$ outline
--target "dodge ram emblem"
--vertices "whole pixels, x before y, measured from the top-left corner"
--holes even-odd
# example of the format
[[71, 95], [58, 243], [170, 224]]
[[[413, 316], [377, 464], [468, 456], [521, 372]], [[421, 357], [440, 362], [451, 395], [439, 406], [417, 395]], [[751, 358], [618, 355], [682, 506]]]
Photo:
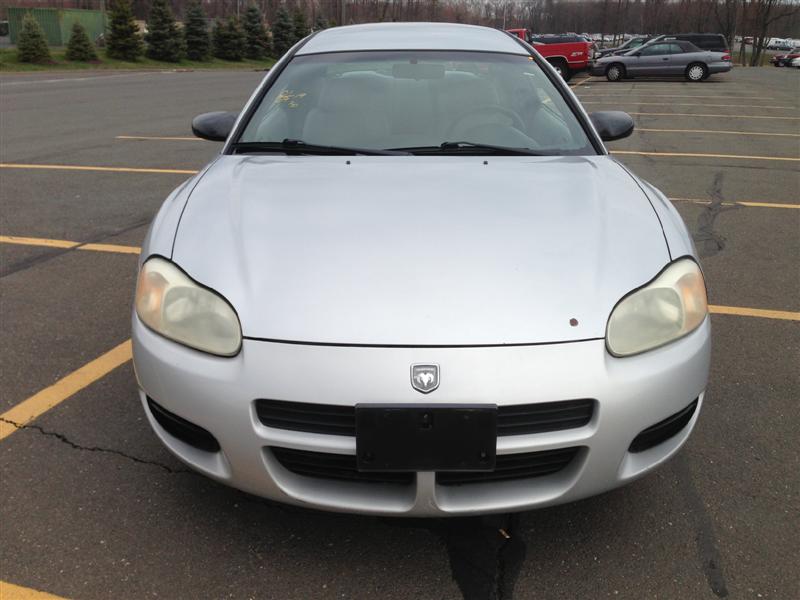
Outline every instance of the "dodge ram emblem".
[[411, 379], [412, 387], [418, 391], [426, 394], [431, 392], [438, 388], [440, 379], [439, 371], [439, 365], [435, 364], [413, 364], [411, 367]]

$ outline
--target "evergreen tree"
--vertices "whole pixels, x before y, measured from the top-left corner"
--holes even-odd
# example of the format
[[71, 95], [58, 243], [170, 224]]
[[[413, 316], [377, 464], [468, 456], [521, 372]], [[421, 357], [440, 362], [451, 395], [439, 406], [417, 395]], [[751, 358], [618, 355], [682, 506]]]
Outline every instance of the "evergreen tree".
[[328, 22], [321, 13], [316, 18], [314, 25], [314, 31], [324, 30], [330, 27]]
[[17, 42], [17, 54], [19, 62], [40, 63], [50, 61], [51, 57], [43, 29], [36, 19], [30, 13], [26, 13], [23, 19], [22, 26]]
[[187, 56], [190, 60], [201, 61], [205, 61], [210, 58], [211, 50], [211, 43], [205, 15], [202, 6], [199, 2], [192, 2], [186, 10], [184, 28], [184, 40]]
[[145, 38], [147, 45], [146, 56], [155, 60], [174, 62], [179, 62], [184, 53], [183, 38], [178, 29], [176, 21], [167, 0], [153, 0], [147, 22], [147, 31]]
[[110, 6], [110, 22], [106, 41], [107, 55], [112, 58], [130, 61], [135, 61], [140, 57], [143, 51], [142, 40], [128, 0], [115, 0]]
[[233, 61], [240, 61], [244, 58], [245, 42], [245, 35], [235, 17], [230, 17], [227, 22], [223, 22], [217, 21], [215, 25], [213, 35], [214, 55], [218, 58]]
[[291, 48], [295, 41], [294, 28], [290, 17], [284, 6], [281, 6], [278, 11], [274, 22], [272, 26], [272, 45], [274, 53], [277, 59], [282, 56]]
[[97, 53], [94, 46], [88, 36], [84, 27], [81, 23], [76, 21], [73, 25], [65, 56], [68, 61], [79, 61], [83, 62], [94, 61], [98, 59]]
[[269, 48], [269, 43], [266, 30], [264, 26], [262, 16], [259, 9], [256, 5], [252, 4], [246, 10], [244, 19], [245, 47], [245, 57], [252, 59], [262, 59], [266, 54]]
[[310, 32], [305, 13], [299, 6], [294, 12], [293, 17], [293, 22], [294, 42], [299, 41], [309, 35]]

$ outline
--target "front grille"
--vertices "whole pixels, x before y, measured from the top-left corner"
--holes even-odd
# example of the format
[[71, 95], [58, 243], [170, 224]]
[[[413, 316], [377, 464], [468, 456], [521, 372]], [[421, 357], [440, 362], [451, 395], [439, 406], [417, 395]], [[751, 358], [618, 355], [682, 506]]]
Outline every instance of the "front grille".
[[519, 454], [501, 455], [496, 456], [496, 465], [494, 471], [486, 472], [453, 472], [437, 473], [437, 483], [446, 486], [453, 486], [474, 483], [506, 481], [541, 477], [553, 474], [567, 467], [580, 450], [579, 446], [567, 448]]
[[[355, 437], [355, 406], [345, 406], [260, 399], [256, 401], [256, 414], [262, 424], [274, 428], [306, 432]], [[497, 424], [498, 436], [505, 436], [529, 434], [570, 429], [584, 426], [591, 420], [595, 404], [594, 400], [588, 399], [573, 400], [498, 407]]]
[[[358, 472], [356, 455], [346, 455], [305, 451], [271, 446], [271, 451], [280, 464], [288, 470], [296, 474], [310, 477], [346, 481], [377, 483], [410, 484], [414, 479], [414, 473], [406, 472]], [[472, 483], [504, 481], [540, 477], [553, 474], [565, 468], [576, 456], [580, 448], [574, 447], [562, 449], [498, 456], [495, 470], [488, 472], [457, 472], [437, 473], [437, 482], [442, 485], [458, 485]]]
[[153, 416], [162, 428], [174, 437], [195, 448], [209, 452], [216, 452], [220, 450], [219, 444], [213, 435], [203, 428], [177, 415], [166, 410], [148, 397], [147, 400], [148, 406]]
[[280, 464], [288, 470], [296, 474], [310, 477], [346, 481], [374, 483], [411, 484], [414, 479], [414, 474], [407, 472], [361, 472], [357, 470], [357, 460], [355, 455], [346, 455], [305, 451], [276, 447], [270, 447], [271, 451]]
[[502, 406], [498, 408], [497, 423], [498, 436], [504, 436], [528, 434], [563, 430], [581, 427], [589, 423], [593, 414], [595, 401], [590, 399], [572, 400], [522, 405]]
[[647, 450], [667, 440], [680, 432], [690, 421], [697, 407], [698, 399], [695, 399], [692, 403], [682, 410], [659, 422], [644, 430], [635, 437], [629, 448], [629, 452], [636, 453]]
[[348, 436], [355, 436], [355, 407], [334, 405], [318, 404], [261, 399], [256, 401], [256, 412], [261, 423], [270, 427], [297, 431]]

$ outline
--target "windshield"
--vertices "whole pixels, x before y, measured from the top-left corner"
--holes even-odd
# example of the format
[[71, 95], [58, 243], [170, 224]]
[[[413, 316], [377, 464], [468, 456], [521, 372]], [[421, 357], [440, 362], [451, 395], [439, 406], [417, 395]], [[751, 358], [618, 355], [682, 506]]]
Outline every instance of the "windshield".
[[[480, 145], [532, 150], [535, 154], [597, 154], [578, 120], [560, 94], [534, 60], [526, 56], [471, 52], [396, 51], [338, 53], [298, 56], [291, 61], [263, 97], [234, 147], [265, 148], [289, 141], [296, 150], [299, 145], [382, 150], [440, 148], [442, 152], [498, 153]], [[453, 142], [468, 142], [471, 146], [464, 144], [446, 146]]]

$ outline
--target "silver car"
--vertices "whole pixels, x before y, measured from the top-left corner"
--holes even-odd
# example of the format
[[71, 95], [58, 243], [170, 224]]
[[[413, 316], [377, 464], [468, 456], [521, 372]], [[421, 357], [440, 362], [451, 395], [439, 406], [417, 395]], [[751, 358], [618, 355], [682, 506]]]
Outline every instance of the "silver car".
[[664, 41], [656, 40], [637, 49], [631, 50], [620, 55], [606, 56], [595, 61], [590, 69], [593, 76], [605, 76], [610, 82], [640, 76], [673, 76], [684, 77], [690, 81], [697, 82], [708, 78], [711, 74], [729, 72], [732, 67], [730, 54], [726, 52], [703, 51], [690, 42], [678, 40]]
[[143, 244], [132, 320], [134, 361], [143, 409], [158, 438], [184, 463], [215, 480], [267, 498], [319, 509], [388, 515], [443, 516], [522, 510], [577, 500], [632, 481], [669, 459], [684, 444], [698, 419], [709, 373], [710, 333], [704, 278], [684, 223], [664, 195], [609, 156], [602, 142], [627, 136], [634, 127], [628, 114], [616, 112], [586, 114], [562, 79], [528, 45], [494, 29], [449, 24], [378, 24], [327, 29], [301, 41], [272, 69], [239, 115], [212, 113], [196, 117], [192, 127], [201, 138], [226, 141], [219, 156], [165, 200]]

